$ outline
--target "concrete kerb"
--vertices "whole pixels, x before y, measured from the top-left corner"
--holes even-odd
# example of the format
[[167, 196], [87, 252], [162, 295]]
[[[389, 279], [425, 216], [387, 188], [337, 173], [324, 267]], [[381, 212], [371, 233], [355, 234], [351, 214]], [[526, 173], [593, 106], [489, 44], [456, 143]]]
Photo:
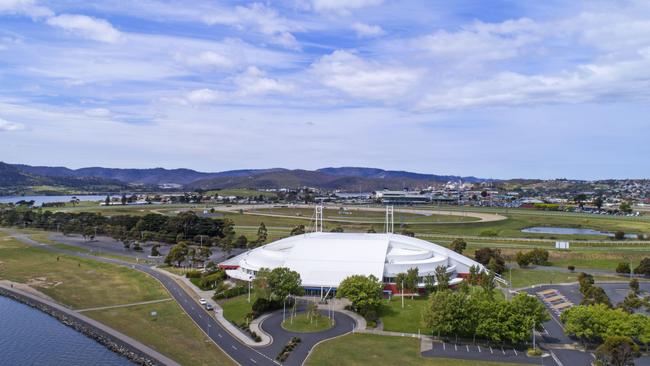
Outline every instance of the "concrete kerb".
[[156, 267], [153, 267], [153, 269], [173, 279], [183, 287], [191, 291], [196, 296], [192, 296], [196, 299], [203, 298], [214, 307], [214, 317], [223, 328], [245, 345], [253, 347], [261, 347], [269, 345], [272, 341], [272, 337], [266, 336], [265, 338], [266, 333], [262, 334], [258, 333], [261, 339], [261, 342], [255, 342], [249, 335], [245, 333], [238, 327], [226, 319], [223, 315], [223, 308], [213, 300], [210, 292], [201, 290], [197, 287], [188, 279], [182, 276], [177, 275]]
[[139, 364], [150, 365], [159, 364], [163, 365], [180, 366], [180, 364], [173, 360], [138, 341], [103, 324], [55, 302], [48, 300], [26, 291], [0, 283], [0, 290], [11, 298], [44, 312], [56, 318], [64, 324], [73, 328], [107, 347], [111, 350], [124, 356]]
[[267, 313], [255, 319], [250, 323], [249, 327], [251, 331], [256, 333], [261, 338], [261, 342], [256, 342], [255, 346], [265, 346], [269, 345], [273, 343], [273, 337], [262, 329], [261, 325], [263, 321], [270, 317], [273, 313]]

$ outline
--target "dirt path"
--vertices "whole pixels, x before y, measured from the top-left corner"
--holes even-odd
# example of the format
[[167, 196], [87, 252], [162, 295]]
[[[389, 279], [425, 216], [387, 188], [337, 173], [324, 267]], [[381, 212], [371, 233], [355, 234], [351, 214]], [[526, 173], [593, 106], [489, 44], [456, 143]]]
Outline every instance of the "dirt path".
[[[499, 214], [467, 211], [451, 211], [418, 209], [406, 209], [398, 208], [394, 211], [399, 214], [399, 212], [427, 216], [436, 215], [470, 217], [477, 218], [479, 221], [463, 222], [432, 222], [428, 223], [418, 222], [406, 223], [409, 224], [459, 224], [485, 222], [493, 222], [507, 219], [507, 217]], [[247, 212], [253, 210], [275, 208], [274, 205], [266, 204], [264, 205], [233, 205], [229, 207], [221, 207], [215, 208], [219, 211], [234, 212], [241, 210], [246, 214], [251, 215], [276, 217], [296, 219], [297, 216], [276, 214], [270, 213], [268, 214], [256, 212]], [[385, 212], [385, 208], [377, 207], [367, 207], [347, 206], [347, 210], [361, 211]], [[344, 219], [324, 219], [324, 221], [350, 223], [377, 223], [381, 221], [344, 220]], [[314, 209], [314, 205], [290, 205], [290, 208]], [[327, 208], [341, 208], [340, 204], [335, 206], [324, 206]], [[302, 217], [304, 220], [309, 218]]]

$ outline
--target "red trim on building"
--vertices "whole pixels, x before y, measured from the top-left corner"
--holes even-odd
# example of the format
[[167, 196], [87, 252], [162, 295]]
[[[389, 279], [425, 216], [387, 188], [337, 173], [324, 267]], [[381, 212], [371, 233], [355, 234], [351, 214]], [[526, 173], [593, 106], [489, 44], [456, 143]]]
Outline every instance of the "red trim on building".
[[217, 266], [220, 267], [218, 268], [225, 270], [229, 270], [238, 269], [239, 267], [239, 265], [223, 265], [221, 264]]

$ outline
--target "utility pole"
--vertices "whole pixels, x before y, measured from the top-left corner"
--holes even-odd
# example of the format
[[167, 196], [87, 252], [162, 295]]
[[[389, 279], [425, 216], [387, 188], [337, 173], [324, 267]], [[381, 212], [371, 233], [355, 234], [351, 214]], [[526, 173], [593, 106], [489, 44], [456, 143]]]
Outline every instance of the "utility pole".
[[402, 279], [401, 286], [401, 290], [402, 294], [401, 299], [401, 307], [404, 308], [404, 282]]
[[248, 287], [248, 303], [252, 302], [251, 301], [251, 286], [252, 278], [250, 282], [249, 280]]

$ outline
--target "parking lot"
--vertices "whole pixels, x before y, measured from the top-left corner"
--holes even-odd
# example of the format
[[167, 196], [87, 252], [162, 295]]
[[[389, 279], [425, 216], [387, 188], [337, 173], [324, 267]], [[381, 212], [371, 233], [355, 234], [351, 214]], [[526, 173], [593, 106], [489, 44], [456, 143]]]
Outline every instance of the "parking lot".
[[432, 349], [422, 352], [422, 357], [434, 357], [453, 358], [490, 361], [497, 362], [519, 363], [542, 364], [542, 361], [548, 365], [555, 365], [554, 361], [549, 357], [545, 360], [541, 360], [537, 357], [533, 358], [528, 357], [524, 351], [520, 351], [510, 347], [505, 347], [475, 344], [458, 344], [447, 342], [442, 342], [434, 341]]

